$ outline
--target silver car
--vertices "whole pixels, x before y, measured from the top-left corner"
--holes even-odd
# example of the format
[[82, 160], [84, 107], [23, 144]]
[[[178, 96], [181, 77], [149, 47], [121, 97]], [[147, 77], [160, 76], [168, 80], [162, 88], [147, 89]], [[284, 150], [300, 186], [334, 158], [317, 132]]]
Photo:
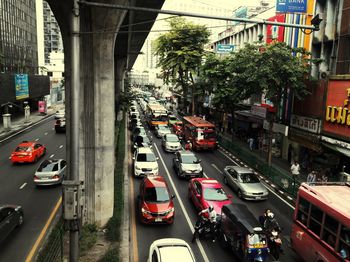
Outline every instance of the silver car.
[[268, 195], [268, 191], [265, 186], [261, 183], [259, 179], [249, 168], [236, 166], [226, 166], [224, 169], [224, 183], [232, 187], [233, 190], [237, 192], [238, 197], [243, 199], [250, 200], [262, 200], [267, 199]]
[[155, 130], [155, 134], [158, 138], [162, 138], [165, 134], [171, 134], [171, 131], [167, 125], [160, 125], [156, 126]]
[[178, 135], [172, 134], [167, 134], [163, 136], [162, 141], [162, 145], [165, 151], [168, 152], [175, 152], [182, 149], [181, 143], [180, 142], [177, 136]]
[[62, 159], [45, 159], [40, 165], [34, 175], [34, 183], [38, 186], [44, 185], [48, 185], [61, 184], [64, 178], [66, 167], [66, 161]]

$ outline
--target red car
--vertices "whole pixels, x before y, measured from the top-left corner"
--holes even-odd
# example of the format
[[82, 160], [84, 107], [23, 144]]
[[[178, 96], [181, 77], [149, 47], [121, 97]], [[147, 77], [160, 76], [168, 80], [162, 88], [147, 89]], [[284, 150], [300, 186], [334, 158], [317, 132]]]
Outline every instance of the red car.
[[45, 154], [46, 152], [46, 147], [36, 142], [32, 142], [24, 141], [18, 145], [11, 155], [11, 161], [13, 164], [20, 163], [26, 163], [24, 162], [30, 163], [37, 162], [39, 158]]
[[157, 223], [161, 223], [172, 224], [174, 221], [175, 212], [174, 209], [173, 199], [175, 196], [169, 194], [169, 189], [165, 180], [164, 177], [158, 176], [149, 176], [144, 178], [140, 185], [139, 206], [139, 211], [140, 221], [145, 224]]
[[179, 136], [182, 136], [183, 132], [183, 122], [179, 121], [178, 121], [174, 123], [172, 127], [174, 133]]
[[217, 214], [221, 214], [221, 209], [223, 205], [232, 204], [231, 197], [233, 196], [226, 194], [221, 185], [217, 180], [209, 178], [195, 178], [190, 180], [188, 190], [188, 197], [193, 203], [197, 210], [201, 210], [205, 209], [209, 207], [209, 205], [213, 205], [214, 208]]

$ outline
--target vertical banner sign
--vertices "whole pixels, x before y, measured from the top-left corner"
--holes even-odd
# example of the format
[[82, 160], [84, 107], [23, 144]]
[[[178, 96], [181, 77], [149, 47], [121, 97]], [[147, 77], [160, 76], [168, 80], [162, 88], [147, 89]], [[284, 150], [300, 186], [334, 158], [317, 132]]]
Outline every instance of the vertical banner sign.
[[307, 0], [277, 0], [276, 7], [276, 12], [289, 13], [305, 13], [307, 10]]
[[16, 74], [15, 77], [15, 84], [16, 96], [16, 100], [19, 100], [30, 97], [29, 96], [28, 78], [28, 74]]

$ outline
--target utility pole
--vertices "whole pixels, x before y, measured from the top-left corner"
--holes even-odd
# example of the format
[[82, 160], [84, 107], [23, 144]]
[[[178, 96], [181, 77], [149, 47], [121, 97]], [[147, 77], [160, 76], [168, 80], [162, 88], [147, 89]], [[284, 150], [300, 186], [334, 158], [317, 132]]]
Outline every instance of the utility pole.
[[80, 17], [78, 1], [74, 0], [71, 18], [71, 72], [70, 105], [69, 109], [70, 123], [70, 157], [68, 165], [69, 171], [68, 176], [68, 180], [63, 181], [63, 216], [69, 228], [69, 262], [78, 262], [79, 258], [79, 232], [81, 220], [80, 207], [80, 194], [79, 171], [79, 112], [80, 90], [80, 82], [79, 84], [80, 72], [79, 66], [80, 58], [80, 39], [79, 35], [80, 27]]

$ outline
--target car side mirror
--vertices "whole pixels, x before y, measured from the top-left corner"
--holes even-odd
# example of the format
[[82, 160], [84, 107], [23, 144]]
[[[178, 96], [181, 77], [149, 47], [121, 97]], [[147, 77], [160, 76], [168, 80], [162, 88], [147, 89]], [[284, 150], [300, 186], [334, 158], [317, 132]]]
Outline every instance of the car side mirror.
[[132, 157], [133, 160], [135, 160], [135, 157]]
[[174, 199], [175, 197], [175, 195], [171, 195], [171, 199]]
[[159, 157], [156, 157], [156, 160], [159, 160]]
[[230, 200], [233, 196], [231, 194], [228, 194], [227, 196]]
[[200, 194], [196, 194], [196, 197], [199, 198], [200, 198]]

